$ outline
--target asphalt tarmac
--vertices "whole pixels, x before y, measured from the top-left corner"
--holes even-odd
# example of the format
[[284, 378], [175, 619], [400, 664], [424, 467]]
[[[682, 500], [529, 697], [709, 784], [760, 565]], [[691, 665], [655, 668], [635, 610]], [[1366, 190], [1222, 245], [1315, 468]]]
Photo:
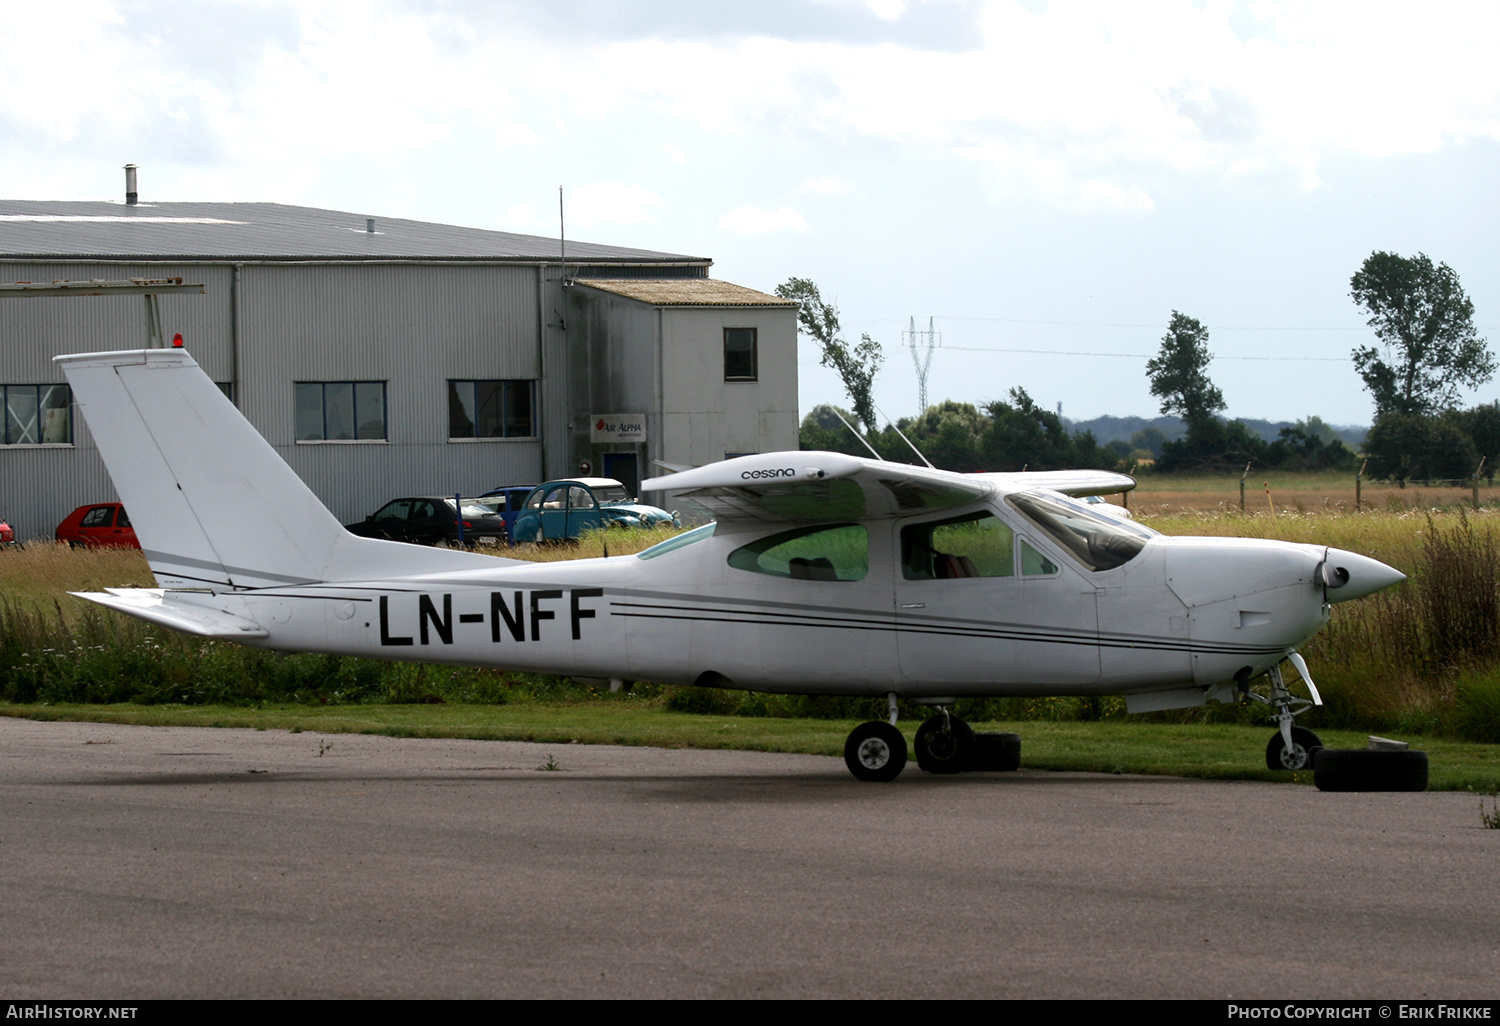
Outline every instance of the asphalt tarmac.
[[838, 759], [789, 755], [0, 720], [0, 996], [7, 999], [584, 997], [1225, 998], [1494, 998], [1500, 994], [1500, 831], [1483, 829], [1473, 794], [1324, 794], [1305, 786], [1041, 772], [933, 777], [911, 767], [892, 785], [856, 783]]

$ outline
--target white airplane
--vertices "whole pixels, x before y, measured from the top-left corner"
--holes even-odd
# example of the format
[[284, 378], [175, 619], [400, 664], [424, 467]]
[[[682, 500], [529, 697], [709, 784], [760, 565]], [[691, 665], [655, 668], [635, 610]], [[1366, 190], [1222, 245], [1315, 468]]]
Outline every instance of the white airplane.
[[[1335, 548], [1259, 540], [1169, 537], [1069, 498], [1126, 490], [1134, 480], [1102, 471], [965, 475], [823, 452], [781, 452], [741, 457], [648, 480], [643, 488], [679, 492], [711, 510], [719, 519], [635, 555], [537, 564], [357, 537], [347, 532], [182, 349], [58, 356], [160, 586], [80, 594], [101, 605], [184, 632], [257, 647], [781, 693], [886, 697], [890, 719], [861, 724], [848, 737], [845, 762], [861, 780], [893, 780], [907, 762], [907, 743], [896, 726], [898, 697], [936, 709], [915, 734], [916, 761], [923, 769], [1014, 768], [1020, 753], [1013, 735], [977, 735], [948, 709], [960, 697], [1124, 695], [1131, 713], [1187, 707], [1249, 695], [1269, 704], [1278, 727], [1266, 751], [1271, 768], [1302, 768], [1319, 740], [1292, 718], [1320, 700], [1298, 648], [1328, 620], [1331, 606], [1401, 582], [1403, 574], [1373, 559]], [[1289, 659], [1307, 685], [1312, 701], [1291, 694], [1279, 669]], [[1269, 694], [1249, 691], [1264, 676]]]

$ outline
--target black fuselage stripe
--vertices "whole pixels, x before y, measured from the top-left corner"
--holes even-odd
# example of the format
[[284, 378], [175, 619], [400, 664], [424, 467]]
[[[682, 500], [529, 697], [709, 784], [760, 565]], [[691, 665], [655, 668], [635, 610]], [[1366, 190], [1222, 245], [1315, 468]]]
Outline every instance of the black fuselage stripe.
[[794, 614], [774, 614], [777, 619], [766, 619], [762, 613], [753, 614], [707, 609], [652, 612], [613, 612], [619, 617], [700, 622], [729, 623], [739, 625], [774, 626], [813, 628], [835, 628], [880, 633], [919, 634], [987, 640], [1076, 645], [1104, 648], [1147, 650], [1212, 655], [1268, 655], [1283, 651], [1282, 646], [1209, 646], [1199, 643], [1115, 638], [1098, 635], [1018, 629], [923, 626], [886, 620], [843, 620]]

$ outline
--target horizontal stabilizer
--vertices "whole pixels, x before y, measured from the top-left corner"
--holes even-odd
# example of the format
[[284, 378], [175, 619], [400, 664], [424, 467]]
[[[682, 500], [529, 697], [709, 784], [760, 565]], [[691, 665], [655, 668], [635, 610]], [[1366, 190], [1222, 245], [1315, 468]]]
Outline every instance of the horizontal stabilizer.
[[221, 610], [195, 604], [190, 605], [168, 599], [163, 589], [107, 589], [106, 593], [72, 592], [75, 596], [141, 619], [182, 632], [205, 637], [240, 640], [267, 637], [268, 631], [251, 620]]

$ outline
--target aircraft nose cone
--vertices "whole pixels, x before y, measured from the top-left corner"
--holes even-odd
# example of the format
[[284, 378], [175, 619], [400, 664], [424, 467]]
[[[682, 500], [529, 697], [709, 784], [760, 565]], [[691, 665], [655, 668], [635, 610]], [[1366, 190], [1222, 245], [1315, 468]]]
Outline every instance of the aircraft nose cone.
[[1320, 569], [1321, 583], [1325, 585], [1328, 602], [1341, 602], [1361, 598], [1405, 580], [1404, 574], [1377, 560], [1344, 550], [1329, 548]]

